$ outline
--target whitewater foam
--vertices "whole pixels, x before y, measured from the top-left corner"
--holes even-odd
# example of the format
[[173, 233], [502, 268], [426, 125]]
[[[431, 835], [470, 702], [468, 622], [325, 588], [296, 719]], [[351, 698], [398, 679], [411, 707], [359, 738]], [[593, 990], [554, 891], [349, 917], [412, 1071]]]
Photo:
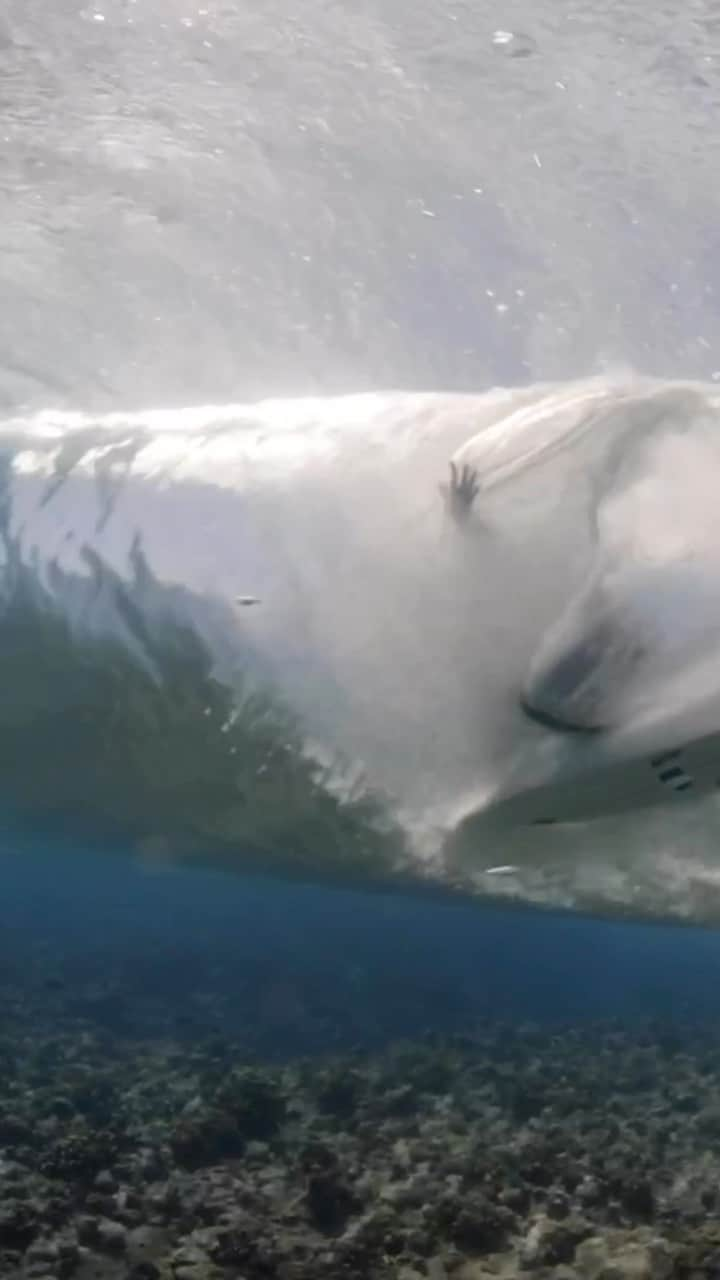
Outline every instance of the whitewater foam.
[[[719, 542], [714, 514], [720, 466], [719, 397], [716, 387], [625, 376], [466, 395], [384, 393], [92, 416], [50, 411], [0, 424], [3, 500], [0, 597], [0, 652], [6, 676], [0, 699], [0, 804], [29, 822], [72, 823], [174, 856], [356, 882], [400, 877], [575, 907], [715, 919], [719, 914], [716, 802], [709, 796], [675, 813], [664, 795], [659, 809], [560, 828], [487, 832], [477, 820], [503, 791], [557, 782], [578, 769], [632, 757], [648, 723], [683, 714], [690, 734], [698, 717], [709, 734], [720, 727]], [[475, 468], [480, 491], [467, 520], [456, 522], [441, 494], [452, 461]], [[543, 728], [522, 713], [523, 696], [542, 710], [603, 732], [590, 745]]]

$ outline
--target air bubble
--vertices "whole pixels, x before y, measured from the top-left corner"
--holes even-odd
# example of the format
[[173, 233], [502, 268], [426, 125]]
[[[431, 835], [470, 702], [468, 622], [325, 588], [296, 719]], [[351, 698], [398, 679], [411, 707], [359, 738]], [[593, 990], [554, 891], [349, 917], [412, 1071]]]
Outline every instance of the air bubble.
[[513, 58], [525, 58], [533, 55], [537, 50], [537, 43], [532, 37], [523, 33], [498, 30], [493, 33], [492, 43], [498, 50]]

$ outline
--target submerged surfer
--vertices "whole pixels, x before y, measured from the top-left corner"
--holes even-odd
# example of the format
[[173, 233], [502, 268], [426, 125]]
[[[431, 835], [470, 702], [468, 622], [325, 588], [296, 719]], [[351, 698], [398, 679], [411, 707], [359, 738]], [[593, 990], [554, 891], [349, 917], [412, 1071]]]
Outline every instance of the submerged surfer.
[[479, 491], [478, 475], [476, 469], [468, 464], [458, 465], [450, 460], [450, 484], [442, 486], [442, 491], [445, 498], [451, 515], [459, 522], [463, 522], [469, 515], [476, 497]]

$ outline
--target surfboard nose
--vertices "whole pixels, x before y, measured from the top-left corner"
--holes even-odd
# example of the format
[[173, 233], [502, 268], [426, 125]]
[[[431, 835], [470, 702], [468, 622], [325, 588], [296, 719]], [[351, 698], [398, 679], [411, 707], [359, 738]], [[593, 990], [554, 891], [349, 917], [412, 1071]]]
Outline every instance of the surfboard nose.
[[584, 734], [594, 734], [602, 731], [603, 725], [576, 723], [566, 716], [546, 709], [541, 705], [537, 705], [530, 694], [523, 694], [520, 699], [520, 707], [524, 714], [530, 719], [542, 727], [556, 732]]
[[616, 651], [612, 626], [606, 621], [600, 621], [573, 642], [558, 651], [554, 645], [544, 660], [541, 654], [527, 682], [521, 698], [521, 708], [527, 716], [544, 727], [563, 732], [596, 733], [610, 726], [610, 702], [614, 692], [613, 681], [608, 679], [608, 668]]
[[565, 613], [544, 637], [527, 674], [520, 702], [524, 714], [545, 728], [566, 733], [597, 733], [616, 728], [628, 718], [633, 697], [647, 681], [651, 670], [647, 661], [650, 655], [648, 636], [643, 633], [622, 595], [615, 599], [596, 583], [592, 583], [570, 605]]

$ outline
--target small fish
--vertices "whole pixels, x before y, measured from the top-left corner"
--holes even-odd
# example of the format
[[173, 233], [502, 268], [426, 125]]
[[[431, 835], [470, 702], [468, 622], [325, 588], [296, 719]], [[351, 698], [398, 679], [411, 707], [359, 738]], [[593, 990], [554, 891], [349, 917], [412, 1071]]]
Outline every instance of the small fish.
[[250, 595], [240, 595], [235, 598], [236, 605], [243, 607], [251, 607], [261, 603], [260, 598]]
[[500, 865], [485, 869], [485, 875], [508, 875], [517, 874], [519, 867], [509, 864], [505, 865]]

